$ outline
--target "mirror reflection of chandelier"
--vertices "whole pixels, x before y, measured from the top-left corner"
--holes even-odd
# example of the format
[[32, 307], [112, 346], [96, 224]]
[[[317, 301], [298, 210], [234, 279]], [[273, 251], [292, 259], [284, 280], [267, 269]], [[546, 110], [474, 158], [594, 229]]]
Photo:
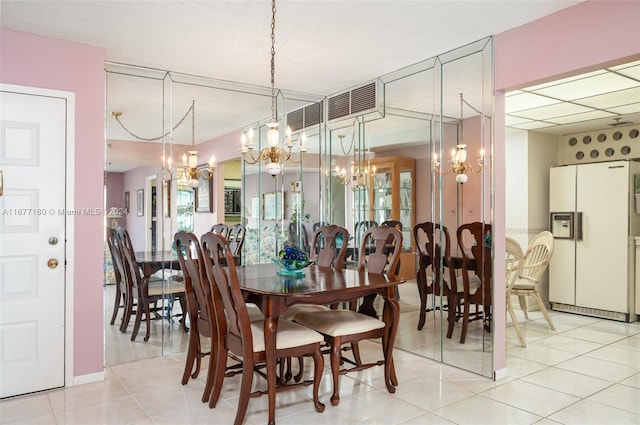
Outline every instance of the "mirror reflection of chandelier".
[[292, 133], [290, 127], [287, 127], [286, 141], [284, 143], [284, 149], [278, 146], [280, 137], [278, 129], [277, 108], [276, 110], [277, 100], [275, 85], [275, 15], [276, 11], [275, 0], [272, 0], [271, 41], [271, 64], [270, 68], [271, 78], [272, 103], [271, 107], [272, 117], [272, 121], [268, 124], [267, 139], [268, 147], [261, 149], [256, 158], [253, 153], [256, 147], [253, 140], [254, 134], [252, 127], [247, 133], [243, 132], [241, 142], [241, 151], [244, 161], [249, 164], [255, 164], [260, 161], [264, 161], [266, 170], [270, 175], [274, 176], [278, 174], [282, 171], [282, 162], [289, 161], [296, 163], [301, 163], [307, 150], [306, 143], [306, 136], [304, 133], [300, 136], [297, 148], [299, 152], [299, 160], [292, 158], [294, 143], [291, 136]]
[[[192, 143], [191, 150], [188, 150], [182, 157], [182, 165], [175, 170], [178, 185], [184, 186], [188, 186], [192, 188], [198, 188], [200, 179], [212, 179], [213, 171], [216, 168], [215, 157], [212, 155], [206, 167], [198, 168], [199, 159], [197, 155], [198, 151], [195, 148], [195, 101], [192, 101], [191, 111], [192, 115], [192, 129], [191, 138]], [[170, 173], [173, 171], [171, 165], [172, 162], [169, 156], [166, 166]]]
[[452, 149], [451, 154], [452, 158], [449, 162], [450, 164], [449, 168], [445, 170], [441, 169], [438, 157], [434, 154], [432, 161], [433, 171], [443, 176], [452, 172], [456, 174], [456, 183], [463, 184], [468, 181], [468, 177], [467, 173], [470, 172], [474, 174], [478, 174], [482, 171], [484, 163], [484, 150], [480, 149], [480, 156], [477, 160], [479, 168], [475, 169], [467, 160], [467, 146], [464, 142], [464, 128], [463, 107], [465, 103], [475, 111], [481, 114], [481, 112], [474, 108], [463, 98], [463, 94], [460, 92], [460, 122], [459, 143]]
[[[189, 156], [185, 153], [182, 159], [182, 166], [174, 171], [180, 185], [188, 186], [196, 189], [199, 185], [198, 181], [200, 178], [211, 179], [213, 171], [216, 168], [215, 157], [212, 155], [206, 168], [198, 168], [198, 164], [199, 160], [195, 148], [195, 100], [193, 100], [191, 105], [184, 115], [172, 129], [160, 136], [151, 138], [145, 138], [137, 135], [123, 125], [120, 119], [122, 112], [111, 112], [111, 114], [122, 128], [130, 135], [139, 140], [148, 141], [158, 141], [168, 136], [182, 124], [190, 113], [192, 118], [191, 139], [192, 144], [191, 149], [187, 151]], [[163, 167], [168, 171], [170, 175], [173, 174], [171, 157], [165, 160], [163, 157]]]

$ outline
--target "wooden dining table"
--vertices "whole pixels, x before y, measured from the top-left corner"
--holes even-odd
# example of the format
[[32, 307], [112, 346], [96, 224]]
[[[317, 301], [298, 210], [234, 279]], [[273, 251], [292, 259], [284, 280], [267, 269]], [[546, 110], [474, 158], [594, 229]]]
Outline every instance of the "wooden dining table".
[[172, 250], [154, 250], [152, 251], [139, 251], [135, 252], [136, 261], [141, 269], [144, 277], [149, 278], [154, 273], [162, 269], [181, 270], [176, 252]]
[[[313, 265], [304, 270], [304, 277], [279, 276], [277, 266], [273, 264], [262, 264], [237, 267], [239, 284], [247, 302], [255, 303], [264, 314], [264, 333], [266, 352], [266, 362], [269, 405], [269, 424], [275, 424], [275, 404], [277, 363], [276, 348], [276, 338], [279, 316], [291, 306], [298, 303], [327, 305], [339, 302], [346, 302], [362, 298], [367, 295], [378, 294], [385, 299], [382, 317], [386, 325], [383, 346], [385, 362], [384, 375], [386, 386], [389, 392], [394, 393], [397, 383], [393, 366], [393, 349], [399, 321], [399, 305], [394, 296], [394, 287], [407, 281], [403, 277], [391, 278], [385, 275], [346, 269], [335, 270], [329, 267], [321, 267]], [[372, 305], [363, 305], [360, 311], [375, 311]], [[375, 297], [365, 298], [372, 304]]]

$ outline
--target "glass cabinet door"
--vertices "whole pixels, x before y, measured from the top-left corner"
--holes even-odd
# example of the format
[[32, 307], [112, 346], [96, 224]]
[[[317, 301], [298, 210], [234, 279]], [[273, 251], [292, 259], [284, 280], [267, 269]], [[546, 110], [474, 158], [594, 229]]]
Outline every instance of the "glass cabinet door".
[[194, 228], [194, 191], [190, 188], [184, 188], [178, 187], [177, 192], [177, 231], [193, 232]]
[[414, 223], [413, 200], [414, 195], [413, 184], [413, 170], [409, 170], [407, 169], [399, 172], [399, 211], [400, 213], [399, 220], [402, 224], [403, 242], [403, 249], [408, 250], [412, 250], [412, 244], [411, 240]]
[[392, 197], [393, 191], [393, 166], [378, 166], [372, 176], [372, 194], [371, 205], [372, 215], [371, 219], [380, 224], [388, 220], [392, 220], [393, 201]]

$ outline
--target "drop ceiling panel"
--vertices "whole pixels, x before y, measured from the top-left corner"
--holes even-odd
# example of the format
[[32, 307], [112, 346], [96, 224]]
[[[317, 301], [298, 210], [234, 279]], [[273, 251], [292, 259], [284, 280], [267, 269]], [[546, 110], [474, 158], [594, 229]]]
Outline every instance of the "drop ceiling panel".
[[606, 73], [599, 75], [580, 79], [563, 84], [559, 84], [538, 90], [535, 90], [535, 93], [544, 95], [563, 100], [571, 100], [598, 95], [614, 91], [631, 88], [637, 86], [638, 82], [623, 76], [617, 75], [613, 73]]
[[547, 119], [548, 122], [552, 122], [558, 124], [566, 124], [583, 121], [587, 121], [591, 120], [604, 118], [609, 117], [615, 117], [616, 114], [604, 111], [592, 111], [586, 113], [550, 118]]
[[534, 120], [543, 120], [560, 116], [573, 115], [592, 111], [594, 109], [570, 103], [558, 103], [543, 107], [526, 110], [515, 113], [513, 115]]
[[578, 99], [574, 102], [587, 106], [589, 106], [600, 109], [606, 109], [623, 105], [636, 103], [640, 98], [640, 86], [628, 89], [622, 90], [600, 95]]
[[526, 92], [520, 92], [517, 94], [507, 96], [506, 107], [506, 112], [508, 113], [544, 106], [550, 105], [555, 103], [559, 103], [559, 101], [548, 97]]

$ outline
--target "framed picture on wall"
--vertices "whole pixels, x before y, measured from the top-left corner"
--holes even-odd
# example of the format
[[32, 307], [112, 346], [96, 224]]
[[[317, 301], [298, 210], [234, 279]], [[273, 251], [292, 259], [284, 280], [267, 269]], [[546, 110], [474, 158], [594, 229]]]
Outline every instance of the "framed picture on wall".
[[128, 191], [127, 190], [124, 194], [124, 202], [125, 214], [129, 214], [131, 212], [130, 205], [130, 192]]
[[198, 186], [195, 190], [195, 212], [202, 212], [213, 213], [213, 187], [212, 174], [209, 173], [207, 166], [201, 166], [197, 168], [201, 171], [201, 176], [198, 177]]
[[281, 220], [282, 218], [284, 204], [281, 192], [273, 192], [269, 193], [263, 193], [263, 220], [268, 221]]
[[138, 189], [137, 192], [137, 216], [144, 216], [144, 189]]

